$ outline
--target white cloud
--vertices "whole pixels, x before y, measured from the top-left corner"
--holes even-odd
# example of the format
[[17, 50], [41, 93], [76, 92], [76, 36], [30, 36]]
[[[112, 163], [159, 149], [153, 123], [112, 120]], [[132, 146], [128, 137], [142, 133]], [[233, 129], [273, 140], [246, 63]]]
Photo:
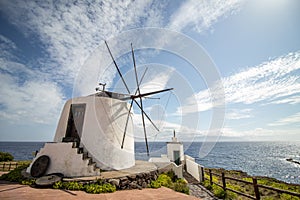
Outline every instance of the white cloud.
[[226, 119], [230, 119], [234, 120], [241, 119], [249, 118], [253, 117], [250, 112], [253, 110], [251, 109], [234, 109], [232, 110], [228, 113], [226, 115]]
[[25, 82], [20, 84], [18, 78], [12, 76], [8, 74], [0, 74], [1, 85], [0, 92], [0, 107], [1, 105], [0, 118], [2, 120], [6, 120], [10, 123], [15, 124], [38, 123], [47, 124], [52, 124], [57, 121], [59, 114], [63, 104], [63, 99], [64, 97], [59, 87], [53, 83], [49, 82], [44, 82], [40, 80], [25, 81]]
[[[277, 58], [254, 67], [250, 67], [228, 77], [224, 77], [221, 84], [223, 84], [225, 92], [225, 98], [226, 104], [232, 104], [236, 103], [249, 104], [257, 103], [266, 104], [278, 104], [280, 103], [295, 104], [299, 102], [300, 86], [299, 77], [298, 73], [300, 69], [300, 52], [295, 52]], [[183, 105], [187, 113], [209, 110], [214, 106], [218, 106], [218, 98], [214, 99], [215, 103], [213, 106], [210, 95], [210, 90], [206, 89], [201, 91], [194, 95], [191, 99], [197, 98], [198, 110], [195, 109], [195, 105], [188, 104], [188, 100], [186, 105]], [[178, 108], [178, 114], [182, 108]]]
[[270, 123], [267, 125], [272, 126], [283, 126], [293, 124], [298, 124], [299, 127], [300, 125], [300, 112], [297, 113], [292, 115], [278, 120], [273, 123]]
[[[133, 2], [129, 0], [116, 2], [104, 1], [89, 2], [57, 1], [4, 1], [0, 1], [0, 9], [1, 13], [8, 17], [9, 22], [15, 25], [29, 40], [38, 40], [32, 44], [37, 44], [41, 42], [47, 54], [39, 59], [34, 67], [25, 60], [19, 62], [14, 54], [19, 51], [16, 45], [10, 40], [0, 34], [0, 41], [1, 57], [0, 61], [1, 67], [1, 97], [0, 101], [1, 105], [1, 119], [8, 119], [12, 122], [17, 123], [28, 121], [40, 123], [53, 123], [58, 116], [65, 97], [60, 87], [70, 87], [73, 83], [78, 71], [92, 51], [105, 39], [107, 39], [129, 28], [139, 27], [143, 23], [152, 26], [159, 25], [162, 18], [161, 13], [161, 9], [165, 5], [162, 3], [152, 4], [151, 1], [143, 1]], [[115, 75], [116, 70], [110, 70], [104, 77], [105, 80], [112, 80]], [[92, 60], [90, 64], [101, 64], [98, 56], [98, 61]], [[98, 69], [96, 73], [101, 74], [105, 69]], [[90, 71], [90, 73], [87, 77], [93, 75], [94, 71]], [[90, 79], [97, 84], [98, 80]]]
[[0, 85], [1, 83], [0, 92], [0, 120], [4, 120], [12, 124], [24, 124], [29, 123], [52, 124], [57, 121], [62, 105], [64, 97], [60, 88], [54, 83], [50, 81], [50, 75], [37, 70], [30, 69], [28, 66], [13, 60], [17, 60], [13, 53], [18, 50], [14, 43], [3, 36], [0, 35], [1, 44], [0, 49], [2, 53], [0, 57]]
[[2, 35], [0, 35], [0, 46], [1, 54], [0, 56], [3, 58], [7, 58], [11, 59], [15, 57], [11, 54], [12, 51], [17, 49], [16, 44], [14, 42], [7, 38]]
[[1, 11], [6, 14], [11, 22], [23, 30], [29, 39], [33, 34], [37, 34], [41, 42], [47, 47], [46, 50], [49, 54], [47, 61], [43, 60], [43, 62], [49, 62], [44, 67], [43, 71], [47, 71], [55, 75], [56, 81], [72, 84], [77, 72], [92, 51], [98, 46], [100, 42], [129, 28], [133, 28], [143, 23], [156, 26], [150, 23], [159, 23], [161, 17], [159, 8], [164, 4], [151, 4], [151, 1], [130, 1], [130, 0], [114, 2], [108, 1], [85, 2], [61, 1], [30, 1], [1, 1], [0, 6]]
[[[175, 70], [174, 68], [163, 68], [162, 66], [156, 67], [153, 66], [152, 68], [150, 65], [151, 69], [149, 67], [146, 75], [146, 76], [140, 88], [141, 92], [141, 93], [145, 93], [150, 92], [161, 90], [166, 88], [168, 82], [172, 75]], [[148, 63], [147, 66], [149, 66]]]
[[172, 29], [181, 31], [187, 27], [193, 27], [197, 32], [201, 32], [208, 29], [222, 17], [226, 17], [238, 11], [242, 4], [243, 0], [229, 0], [225, 1], [219, 0], [188, 0], [171, 16], [169, 25], [168, 26]]
[[276, 100], [294, 95], [298, 95], [300, 91], [300, 84], [298, 80], [299, 78], [296, 71], [300, 69], [300, 52], [297, 52], [282, 56], [276, 59], [251, 68], [247, 69], [229, 77], [224, 78], [224, 85], [226, 98], [226, 102], [231, 103], [239, 103], [250, 104], [263, 101], [267, 103], [272, 103]]

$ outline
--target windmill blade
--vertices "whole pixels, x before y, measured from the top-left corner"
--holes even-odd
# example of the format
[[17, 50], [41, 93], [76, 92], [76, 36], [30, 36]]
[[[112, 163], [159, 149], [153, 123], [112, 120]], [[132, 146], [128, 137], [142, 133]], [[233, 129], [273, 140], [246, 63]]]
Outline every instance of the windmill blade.
[[106, 41], [105, 42], [105, 43], [109, 52], [109, 53], [111, 57], [118, 72], [121, 78], [123, 83], [125, 86], [127, 90], [128, 94], [130, 94], [130, 91], [123, 77], [121, 72], [120, 71], [119, 67], [118, 67], [116, 62], [112, 54]]
[[124, 131], [123, 136], [121, 147], [121, 149], [123, 149], [125, 138], [127, 130], [128, 123], [130, 115], [131, 110], [133, 105], [133, 101], [132, 99], [130, 106], [127, 117]]
[[157, 127], [147, 114], [145, 111], [144, 113], [144, 111], [137, 101], [134, 99], [133, 100], [136, 104], [141, 110], [142, 112], [147, 118], [151, 123], [156, 130], [159, 131], [159, 129]]
[[175, 89], [173, 88], [170, 88], [162, 90], [146, 93], [137, 95], [132, 95], [121, 99], [124, 100], [134, 99], [136, 98], [143, 97], [155, 94], [164, 92], [169, 91]]
[[131, 98], [136, 99], [134, 98], [139, 98], [155, 94], [164, 92], [168, 91], [173, 90], [173, 88], [170, 88], [162, 90], [146, 93], [137, 95], [132, 95]]
[[145, 122], [144, 116], [143, 105], [142, 99], [140, 96], [140, 105], [143, 112], [142, 113], [142, 122], [144, 131], [144, 135], [146, 146], [147, 154], [149, 157], [149, 149], [148, 144], [146, 131]]
[[146, 143], [147, 154], [149, 157], [149, 150], [147, 138], [145, 123], [144, 117], [144, 113], [143, 106], [142, 97], [140, 96], [140, 92], [137, 73], [136, 64], [135, 60], [134, 53], [132, 45], [132, 44], [131, 42], [132, 55], [134, 66], [135, 75], [137, 87], [137, 90], [140, 97], [139, 96], [140, 101], [140, 105], [142, 112], [143, 110], [142, 115], [142, 121], [144, 132], [145, 143]]
[[[123, 136], [121, 147], [121, 149], [123, 149], [125, 138], [127, 130], [128, 123], [130, 115], [131, 110], [133, 105], [133, 100], [132, 98], [131, 102], [127, 117], [124, 131]], [[142, 82], [142, 80], [143, 80], [146, 73], [148, 69], [147, 67], [146, 70], [145, 70], [139, 83], [140, 86]], [[135, 94], [136, 95], [138, 91], [138, 89], [136, 89]]]

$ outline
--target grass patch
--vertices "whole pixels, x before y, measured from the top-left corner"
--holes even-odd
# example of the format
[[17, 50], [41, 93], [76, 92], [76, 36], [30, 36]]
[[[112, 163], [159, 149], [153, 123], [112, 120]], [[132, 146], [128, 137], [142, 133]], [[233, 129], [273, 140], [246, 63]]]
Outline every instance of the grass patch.
[[[221, 172], [224, 172], [226, 177], [231, 177], [239, 179], [250, 182], [250, 184], [240, 182], [226, 179], [226, 187], [255, 197], [254, 189], [252, 184], [253, 180], [252, 177], [248, 176], [245, 172], [232, 170], [216, 169], [211, 169], [213, 173], [221, 174]], [[294, 184], [289, 184], [278, 180], [273, 178], [263, 177], [256, 177], [258, 184], [289, 191], [297, 193], [300, 193], [300, 185]], [[210, 180], [204, 180], [201, 184], [209, 190], [216, 196], [223, 199], [249, 199], [237, 194], [230, 191], [225, 191], [220, 187], [214, 184], [210, 185]], [[283, 193], [281, 194], [275, 191], [263, 188], [259, 188], [261, 199], [266, 200], [300, 200], [300, 198]], [[212, 175], [212, 178], [215, 183], [222, 185], [221, 177]], [[205, 179], [209, 179], [208, 171], [205, 174]]]

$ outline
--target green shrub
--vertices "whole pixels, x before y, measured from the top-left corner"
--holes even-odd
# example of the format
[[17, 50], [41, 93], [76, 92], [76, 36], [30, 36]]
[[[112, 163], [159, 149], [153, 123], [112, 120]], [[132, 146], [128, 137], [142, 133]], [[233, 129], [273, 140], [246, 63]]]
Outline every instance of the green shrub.
[[187, 194], [189, 194], [189, 187], [187, 186], [187, 182], [183, 179], [177, 179], [175, 183], [173, 183], [173, 188], [175, 191]]
[[14, 158], [10, 153], [4, 152], [0, 152], [0, 162], [5, 161], [12, 161]]
[[83, 190], [88, 193], [98, 194], [101, 193], [109, 193], [117, 191], [115, 186], [108, 183], [104, 184], [100, 183], [99, 185], [98, 183], [92, 184], [83, 185], [82, 183], [76, 182], [65, 182], [59, 181], [53, 184], [55, 185], [51, 186], [55, 189], [59, 189], [76, 190]]
[[280, 199], [283, 200], [300, 200], [300, 198], [298, 197], [293, 196], [286, 194], [285, 195], [284, 193], [280, 195]]
[[211, 191], [212, 190], [212, 186], [210, 185], [210, 181], [208, 180], [206, 180], [201, 183], [201, 184], [206, 188]]
[[[151, 181], [150, 186], [152, 188], [159, 188], [162, 186], [167, 187], [181, 193], [189, 194], [189, 189], [185, 180], [181, 179], [177, 179], [176, 175], [174, 173], [170, 172], [164, 174], [160, 174], [158, 178], [154, 181]], [[175, 180], [173, 181], [172, 182], [172, 177]]]
[[54, 183], [52, 187], [55, 189], [64, 189], [64, 185], [62, 181], [57, 181], [59, 182]]
[[25, 164], [18, 167], [6, 174], [3, 174], [0, 178], [0, 180], [4, 180], [12, 182], [17, 182], [24, 185], [34, 185], [36, 180], [34, 179], [30, 179], [23, 177], [21, 173], [22, 171], [23, 170], [29, 166], [29, 164]]
[[167, 175], [166, 174], [163, 174], [159, 175], [159, 176], [156, 181], [160, 183], [162, 185], [160, 186], [170, 187], [172, 183], [172, 179]]
[[3, 174], [0, 178], [2, 180], [10, 181], [13, 182], [17, 182], [21, 183], [21, 182], [26, 179], [21, 175], [21, 171], [29, 166], [25, 165], [23, 165], [18, 167], [6, 174]]
[[83, 184], [82, 184], [78, 182], [65, 182], [67, 183], [63, 184], [64, 189], [71, 190], [82, 190], [83, 188]]
[[150, 186], [151, 188], [155, 188], [156, 189], [161, 187], [161, 184], [159, 182], [155, 181], [151, 181]]
[[27, 180], [22, 180], [21, 183], [23, 185], [34, 185], [36, 180], [37, 179], [25, 179]]
[[223, 199], [225, 199], [226, 195], [226, 192], [220, 187], [214, 184], [212, 186], [212, 191], [216, 197]]
[[103, 193], [111, 193], [116, 191], [116, 187], [115, 186], [108, 183], [102, 185], [94, 184], [85, 185], [84, 190], [88, 193], [96, 194]]

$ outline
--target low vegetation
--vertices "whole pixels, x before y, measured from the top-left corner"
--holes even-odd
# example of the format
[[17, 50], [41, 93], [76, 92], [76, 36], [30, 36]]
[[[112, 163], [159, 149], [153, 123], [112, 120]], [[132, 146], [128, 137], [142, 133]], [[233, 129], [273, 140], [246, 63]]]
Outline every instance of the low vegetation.
[[12, 161], [14, 158], [10, 153], [4, 152], [0, 152], [0, 162], [3, 162]]
[[[85, 184], [78, 182], [66, 182], [60, 181], [55, 183], [52, 187], [55, 189], [78, 190], [84, 191], [88, 193], [96, 194], [103, 193], [110, 193], [116, 191], [116, 186], [109, 183], [104, 183], [99, 179], [96, 183], [89, 184]], [[189, 194], [189, 189], [185, 180], [177, 178], [173, 171], [167, 172], [169, 173], [160, 174], [157, 180], [151, 182], [149, 185], [150, 188], [159, 188], [162, 186], [167, 187], [181, 193]], [[36, 179], [32, 179], [26, 178], [22, 175], [22, 171], [29, 166], [30, 162], [21, 161], [18, 167], [6, 174], [0, 175], [0, 180], [4, 180], [12, 182], [16, 182], [25, 185], [35, 185]]]
[[4, 175], [0, 176], [0, 180], [5, 180], [7, 181], [21, 183], [19, 184], [31, 185], [35, 183], [35, 179], [30, 179], [23, 177], [21, 172], [30, 165], [26, 162], [23, 162], [19, 164], [19, 167], [18, 167], [6, 174], [2, 174]]
[[182, 179], [176, 177], [173, 171], [169, 171], [171, 172], [160, 174], [158, 177], [155, 181], [151, 181], [150, 186], [152, 188], [159, 188], [162, 186], [167, 187], [181, 193], [189, 194], [189, 189], [186, 181]]
[[[300, 185], [294, 184], [289, 184], [279, 180], [271, 178], [265, 177], [256, 177], [258, 184], [289, 191], [297, 193], [300, 193]], [[208, 173], [205, 173], [205, 179], [209, 179], [202, 182], [202, 185], [212, 192], [216, 197], [223, 199], [249, 199], [247, 198], [227, 190], [226, 192], [220, 187], [215, 184], [210, 185], [209, 177]], [[281, 194], [277, 192], [267, 189], [259, 188], [260, 195], [262, 200], [300, 200], [300, 198], [283, 193]], [[252, 196], [255, 196], [253, 185], [231, 180], [226, 179], [226, 187]], [[244, 172], [232, 170], [212, 169], [213, 173], [221, 174], [221, 172], [225, 172], [226, 177], [232, 177], [238, 179], [247, 181], [252, 183], [252, 177], [249, 176]], [[215, 183], [222, 185], [221, 177], [213, 176], [212, 178]]]
[[87, 184], [83, 185], [82, 183], [76, 182], [66, 182], [58, 181], [60, 182], [56, 182], [53, 186], [54, 189], [59, 189], [76, 190], [80, 190], [84, 191], [88, 193], [96, 194], [103, 193], [111, 193], [116, 191], [116, 187], [114, 185], [107, 183], [103, 183], [99, 182], [91, 184]]

